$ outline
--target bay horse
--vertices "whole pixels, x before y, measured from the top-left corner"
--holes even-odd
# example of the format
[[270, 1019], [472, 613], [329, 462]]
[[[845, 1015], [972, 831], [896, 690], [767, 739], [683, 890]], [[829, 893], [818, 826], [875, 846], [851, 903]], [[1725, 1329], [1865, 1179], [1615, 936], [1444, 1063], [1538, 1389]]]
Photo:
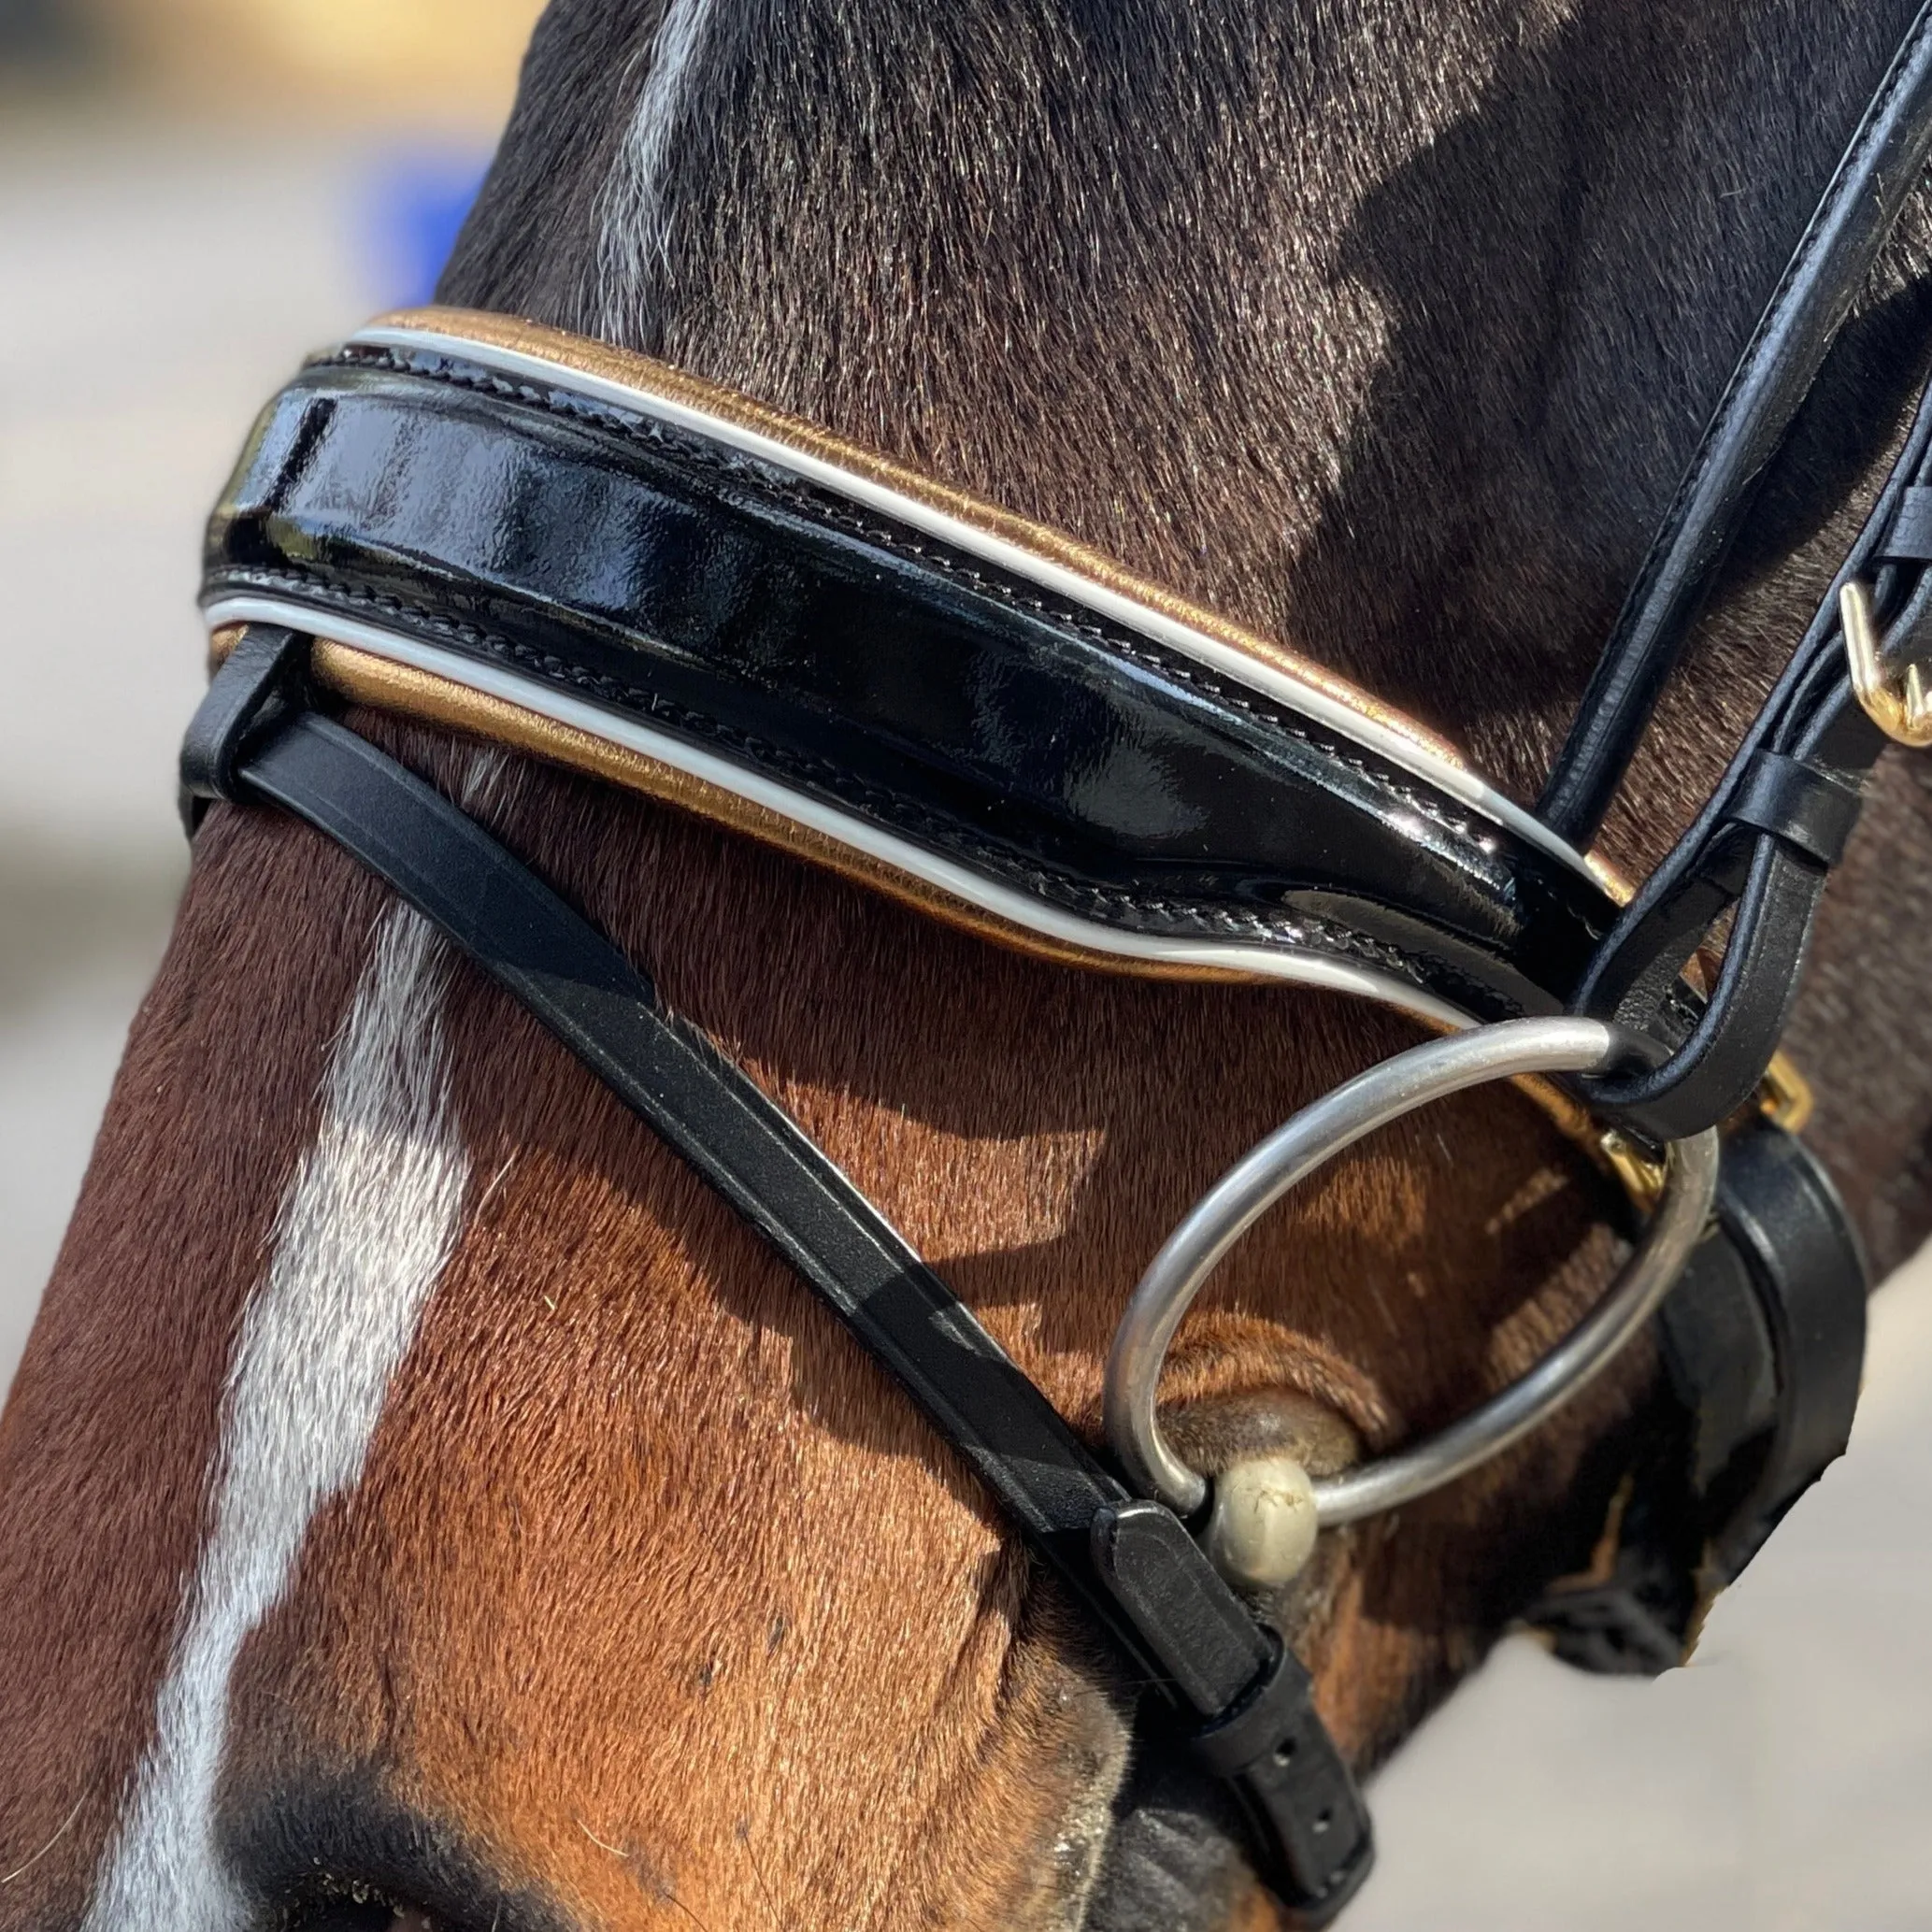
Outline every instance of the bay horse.
[[[1214, 1807], [1130, 1748], [1135, 1689], [1003, 1528], [963, 1466], [722, 1204], [576, 1064], [335, 848], [270, 813], [218, 808], [204, 827], [170, 951], [136, 1023], [81, 1198], [0, 1428], [0, 1928], [177, 1931], [705, 1925], [1256, 1928], [1282, 1922]], [[1299, 649], [1453, 737], [1508, 793], [1533, 796], [1614, 609], [1788, 248], [1914, 8], [1367, 0], [1338, 6], [855, 6], [849, 0], [554, 0], [442, 297], [640, 349], [1078, 537], [1149, 578]], [[369, 712], [354, 722], [479, 815], [619, 942], [886, 1210], [1078, 1427], [1097, 1429], [1103, 1356], [1123, 1291], [1201, 1187], [1271, 1125], [1417, 1034], [1334, 993], [1102, 976], [1000, 950], [694, 817], [451, 734]], [[1165, 1390], [1205, 1459], [1282, 1420], [1335, 1459], [1410, 1438], [1519, 1373], [1592, 1301], [1613, 1247], [1599, 1175], [1534, 1107], [1477, 1096], [1384, 1134], [1245, 1243], [1190, 1324]], [[1553, 1578], [1584, 1567], [1659, 1400], [1654, 1357], [1638, 1350], [1528, 1443], [1401, 1515], [1332, 1537], [1280, 1612], [1350, 1759], [1380, 1763]], [[1640, 875], [1704, 797], [1845, 549], [1856, 480], [1881, 472], [1926, 357], [1931, 232], [1915, 207], [1801, 417], [1601, 843], [1607, 861]], [[1819, 1080], [1812, 1135], [1882, 1268], [1932, 1228], [1932, 1027], [1914, 938], [1932, 890], [1932, 802], [1922, 765], [1883, 766], [1821, 934], [1791, 1042]]]

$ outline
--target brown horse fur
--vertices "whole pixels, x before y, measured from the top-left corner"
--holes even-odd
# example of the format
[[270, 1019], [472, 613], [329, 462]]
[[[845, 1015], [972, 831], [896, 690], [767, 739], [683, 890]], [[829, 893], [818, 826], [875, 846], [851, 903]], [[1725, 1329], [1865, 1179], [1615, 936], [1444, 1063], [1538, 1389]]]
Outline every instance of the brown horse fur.
[[[1379, 0], [1313, 7], [727, 5], [710, 10], [652, 199], [621, 187], [620, 136], [665, 43], [656, 6], [557, 0], [538, 34], [510, 136], [445, 293], [625, 338], [1057, 523], [1361, 677], [1463, 737], [1507, 783], [1526, 791], [1763, 291], [1911, 7], [1771, 0], [1747, 7]], [[1019, 1552], [957, 1461], [723, 1204], [502, 997], [454, 967], [436, 999], [469, 1183], [460, 1236], [393, 1386], [360, 1479], [313, 1516], [291, 1583], [248, 1640], [231, 1683], [217, 1839], [263, 1923], [379, 1924], [325, 1901], [394, 1900], [453, 1932], [586, 1926], [1071, 1927], [1123, 1775], [1132, 1689]], [[1294, 1109], [1411, 1037], [1389, 1017], [1312, 993], [1147, 984], [1011, 957], [665, 809], [533, 766], [495, 787], [486, 815], [826, 1145], [1084, 1429], [1120, 1299], [1169, 1224], [1226, 1161]], [[208, 1519], [225, 1377], [386, 899], [343, 855], [269, 814], [214, 813], [171, 949], [136, 1024], [84, 1194], [0, 1428], [0, 1928], [78, 1926], [144, 1751]], [[1169, 1390], [1205, 1438], [1268, 1422], [1257, 1391], [1293, 1389], [1374, 1447], [1449, 1418], [1528, 1363], [1598, 1290], [1610, 1252], [1599, 1181], [1531, 1107], [1481, 1095], [1391, 1131], [1255, 1232], [1191, 1320]], [[1547, 1578], [1583, 1560], [1644, 1420], [1650, 1365], [1636, 1358], [1527, 1445], [1423, 1507], [1335, 1538], [1284, 1611], [1341, 1740], [1366, 1765], [1389, 1750]], [[1887, 767], [1826, 923], [1796, 1031], [1822, 1088], [1817, 1135], [1885, 1266], [1928, 1226], [1932, 1038], [1912, 947], [1932, 893], [1932, 797], [1902, 759]], [[1869, 469], [1903, 397], [1926, 303], [1908, 248], [1868, 306], [1774, 482], [1769, 508], [1794, 559], [1744, 555], [1612, 828], [1610, 851], [1641, 864], [1685, 817], [1830, 570], [1822, 487]], [[1088, 1932], [1273, 1924], [1224, 1840], [1208, 1833], [1176, 1910], [1103, 1874]], [[470, 754], [422, 731], [357, 721], [453, 791]]]

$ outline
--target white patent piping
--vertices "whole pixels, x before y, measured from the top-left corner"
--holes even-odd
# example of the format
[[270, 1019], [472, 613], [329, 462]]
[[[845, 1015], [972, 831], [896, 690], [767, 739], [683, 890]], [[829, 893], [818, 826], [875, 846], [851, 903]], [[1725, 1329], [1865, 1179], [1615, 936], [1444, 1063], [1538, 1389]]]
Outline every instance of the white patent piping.
[[1336, 699], [1317, 687], [1034, 552], [920, 501], [757, 432], [666, 397], [540, 356], [437, 330], [378, 325], [356, 332], [350, 344], [457, 356], [522, 379], [544, 381], [649, 416], [737, 450], [867, 507], [1080, 605], [1288, 706], [1451, 795], [1500, 827], [1596, 882], [1584, 857], [1541, 822], [1467, 770]]
[[1166, 966], [1231, 969], [1367, 997], [1438, 1025], [1460, 1031], [1473, 1023], [1469, 1015], [1425, 991], [1369, 968], [1311, 953], [1289, 952], [1237, 941], [1167, 937], [1126, 932], [1036, 901], [856, 817], [639, 723], [467, 656], [291, 601], [247, 594], [225, 596], [206, 607], [209, 629], [245, 623], [272, 623], [328, 638], [445, 680], [657, 761], [775, 813], [1022, 929], [1087, 951]]

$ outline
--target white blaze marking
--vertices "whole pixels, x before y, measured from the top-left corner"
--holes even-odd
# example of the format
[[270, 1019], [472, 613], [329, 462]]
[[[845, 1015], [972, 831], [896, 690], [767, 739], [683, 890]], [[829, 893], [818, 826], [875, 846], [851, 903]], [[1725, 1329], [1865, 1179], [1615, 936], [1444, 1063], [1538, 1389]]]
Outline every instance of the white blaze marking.
[[668, 220], [662, 191], [683, 93], [701, 49], [714, 0], [668, 0], [649, 54], [647, 76], [603, 198], [597, 255], [596, 322], [607, 338], [622, 340], [630, 325], [634, 305], [654, 269], [667, 258]]
[[439, 1014], [447, 955], [431, 928], [408, 907], [387, 911], [326, 1077], [321, 1130], [298, 1166], [279, 1212], [266, 1278], [248, 1309], [229, 1379], [211, 1524], [159, 1698], [155, 1737], [95, 1888], [84, 1932], [240, 1932], [255, 1914], [215, 1853], [211, 1819], [226, 1734], [229, 1677], [245, 1639], [284, 1594], [314, 1512], [357, 1482], [393, 1378], [458, 1235], [468, 1166], [451, 1111]]

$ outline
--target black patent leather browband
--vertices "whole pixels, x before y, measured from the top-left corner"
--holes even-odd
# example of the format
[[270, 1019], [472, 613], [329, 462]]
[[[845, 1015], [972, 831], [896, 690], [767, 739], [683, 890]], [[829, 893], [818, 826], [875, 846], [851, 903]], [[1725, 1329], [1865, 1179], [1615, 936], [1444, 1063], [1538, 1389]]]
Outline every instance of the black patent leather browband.
[[401, 346], [351, 345], [311, 364], [265, 412], [211, 524], [203, 595], [213, 610], [264, 611], [338, 638], [363, 624], [479, 674], [508, 673], [532, 697], [563, 697], [744, 771], [1021, 895], [1122, 932], [1319, 956], [1411, 988], [1438, 1010], [1494, 1019], [1560, 1010], [1616, 914], [1614, 903], [1580, 860], [1487, 819], [1421, 773], [1272, 696], [927, 533], [555, 372], [541, 381], [430, 340]]
[[1134, 1497], [1091, 1454], [967, 1309], [804, 1132], [707, 1038], [663, 1010], [649, 981], [608, 942], [455, 806], [365, 739], [307, 708], [307, 638], [258, 626], [231, 653], [191, 727], [181, 758], [184, 807], [191, 828], [208, 799], [270, 802], [308, 822], [379, 876], [533, 1014], [696, 1170], [797, 1271], [968, 1461], [1033, 1551], [1120, 1642], [1138, 1680], [1161, 1692], [1183, 1717], [1201, 1762], [1227, 1786], [1252, 1826], [1263, 1877], [1308, 1925], [1325, 1925], [1359, 1885], [1373, 1860], [1368, 1820], [1347, 1767], [1314, 1710], [1309, 1673], [1277, 1635], [1255, 1620], [1166, 1509]]

